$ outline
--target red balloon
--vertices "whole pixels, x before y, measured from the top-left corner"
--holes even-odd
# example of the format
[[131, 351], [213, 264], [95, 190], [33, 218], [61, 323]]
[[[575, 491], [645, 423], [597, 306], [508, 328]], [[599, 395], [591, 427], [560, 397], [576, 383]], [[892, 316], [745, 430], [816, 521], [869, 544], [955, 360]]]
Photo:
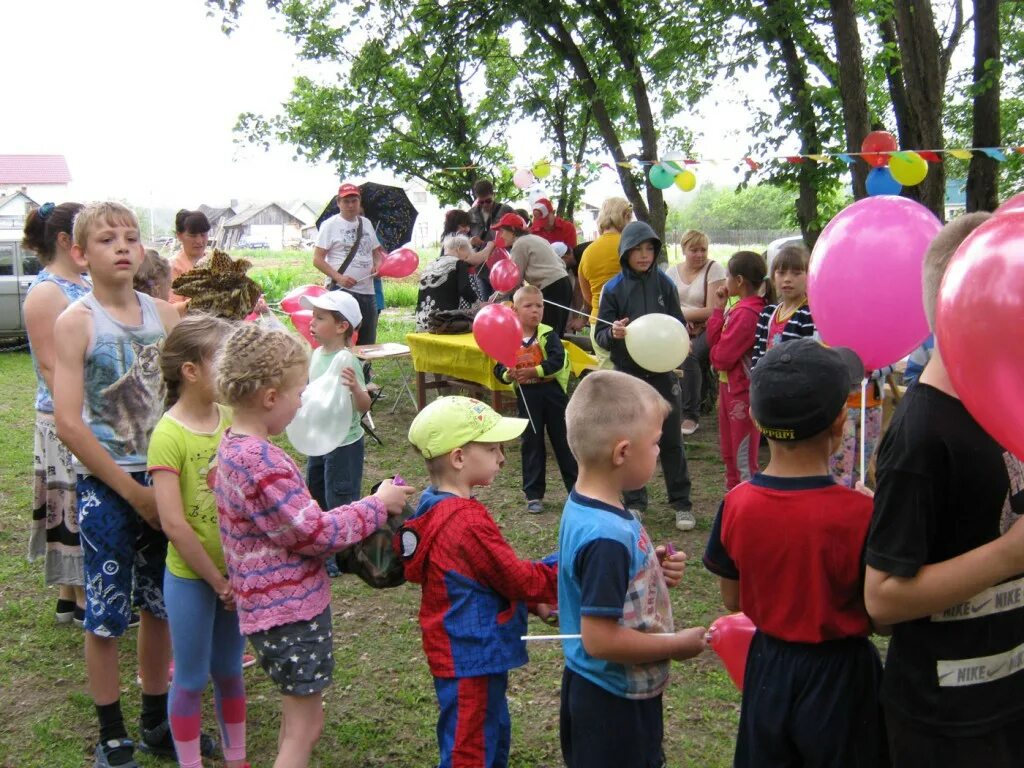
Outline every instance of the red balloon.
[[517, 353], [522, 344], [523, 336], [522, 326], [514, 310], [502, 304], [488, 304], [478, 312], [473, 322], [473, 336], [480, 349], [491, 358], [511, 368], [515, 366]]
[[378, 270], [378, 275], [382, 277], [401, 278], [407, 277], [415, 272], [419, 265], [419, 258], [417, 253], [409, 248], [399, 248], [384, 257]]
[[299, 310], [290, 314], [291, 321], [296, 330], [309, 342], [314, 349], [320, 346], [317, 340], [312, 334], [310, 330], [310, 326], [313, 316], [312, 310]]
[[1001, 216], [1008, 213], [1024, 211], [1024, 191], [1010, 198], [1002, 203], [994, 213], [995, 216]]
[[881, 167], [887, 165], [889, 158], [889, 154], [876, 154], [896, 151], [898, 147], [896, 138], [890, 133], [886, 131], [873, 131], [867, 135], [862, 143], [861, 150], [863, 154], [862, 159], [873, 167]]
[[497, 246], [493, 248], [491, 253], [486, 262], [486, 265], [489, 269], [493, 267], [502, 260], [509, 258], [509, 252], [503, 247]]
[[290, 315], [301, 310], [300, 299], [304, 296], [314, 297], [326, 293], [326, 289], [322, 286], [309, 284], [310, 285], [302, 285], [292, 289], [282, 299], [280, 303], [281, 309]]
[[936, 307], [937, 344], [956, 393], [974, 418], [999, 444], [1019, 458], [1024, 459], [1024, 401], [1021, 397], [1021, 383], [1024, 379], [1024, 279], [1024, 211], [1011, 211], [990, 219], [973, 231], [962, 243], [950, 261], [943, 279]]
[[739, 690], [743, 689], [744, 676], [748, 653], [756, 628], [752, 621], [744, 613], [736, 613], [718, 618], [711, 626], [709, 630], [710, 639], [709, 644], [722, 661], [730, 677]]
[[507, 258], [499, 261], [490, 271], [488, 277], [492, 287], [497, 291], [504, 292], [508, 292], [513, 290], [519, 286], [522, 280], [520, 271], [515, 262]]

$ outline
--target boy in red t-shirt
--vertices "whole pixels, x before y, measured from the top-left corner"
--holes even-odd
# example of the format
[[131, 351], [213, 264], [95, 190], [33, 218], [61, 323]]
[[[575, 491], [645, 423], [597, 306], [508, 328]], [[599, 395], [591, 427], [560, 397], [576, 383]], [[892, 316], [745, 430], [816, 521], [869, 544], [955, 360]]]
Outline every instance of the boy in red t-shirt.
[[862, 552], [873, 508], [869, 496], [837, 485], [829, 473], [829, 458], [842, 439], [848, 391], [864, 368], [852, 350], [826, 348], [812, 339], [796, 339], [768, 350], [751, 374], [750, 405], [754, 421], [770, 443], [771, 458], [766, 470], [728, 493], [715, 519], [704, 557], [704, 566], [720, 577], [723, 600], [728, 610], [743, 610], [757, 627], [747, 660], [735, 768], [810, 765], [874, 767], [886, 764], [885, 736], [879, 698], [882, 669], [878, 653], [868, 638], [873, 629], [862, 599]]

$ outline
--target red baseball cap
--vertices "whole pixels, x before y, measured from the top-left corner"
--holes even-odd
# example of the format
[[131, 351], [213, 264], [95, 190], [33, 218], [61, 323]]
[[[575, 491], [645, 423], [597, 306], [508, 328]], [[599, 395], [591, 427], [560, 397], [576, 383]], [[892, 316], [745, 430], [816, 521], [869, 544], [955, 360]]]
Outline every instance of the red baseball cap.
[[351, 183], [346, 182], [339, 187], [338, 196], [343, 198], [353, 196], [361, 197], [361, 191], [358, 186]]
[[535, 211], [540, 211], [541, 215], [545, 217], [554, 212], [553, 206], [550, 200], [546, 198], [539, 198], [533, 203], [532, 210]]
[[490, 228], [493, 230], [498, 230], [503, 228], [507, 228], [515, 230], [526, 230], [527, 225], [523, 218], [514, 213], [510, 212], [503, 215], [495, 225]]

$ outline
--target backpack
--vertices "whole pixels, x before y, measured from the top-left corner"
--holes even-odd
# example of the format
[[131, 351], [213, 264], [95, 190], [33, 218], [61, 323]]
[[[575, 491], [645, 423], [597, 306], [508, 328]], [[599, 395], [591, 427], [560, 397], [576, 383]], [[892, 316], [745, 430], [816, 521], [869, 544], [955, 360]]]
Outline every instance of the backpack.
[[[392, 541], [395, 534], [405, 521], [413, 515], [414, 509], [407, 502], [401, 514], [388, 517], [387, 521], [377, 530], [364, 539], [336, 554], [334, 558], [340, 572], [354, 574], [371, 587], [378, 589], [397, 587], [406, 582], [403, 565], [400, 555], [393, 548]], [[381, 483], [377, 483], [371, 490], [375, 492]]]

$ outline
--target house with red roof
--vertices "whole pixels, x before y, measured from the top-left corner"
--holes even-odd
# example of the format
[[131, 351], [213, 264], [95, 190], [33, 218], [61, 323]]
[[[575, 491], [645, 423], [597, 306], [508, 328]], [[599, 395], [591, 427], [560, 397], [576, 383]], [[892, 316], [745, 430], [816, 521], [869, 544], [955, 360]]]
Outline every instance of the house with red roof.
[[63, 202], [71, 177], [65, 157], [61, 155], [0, 155], [0, 197], [6, 197], [17, 193], [21, 193], [36, 201]]

